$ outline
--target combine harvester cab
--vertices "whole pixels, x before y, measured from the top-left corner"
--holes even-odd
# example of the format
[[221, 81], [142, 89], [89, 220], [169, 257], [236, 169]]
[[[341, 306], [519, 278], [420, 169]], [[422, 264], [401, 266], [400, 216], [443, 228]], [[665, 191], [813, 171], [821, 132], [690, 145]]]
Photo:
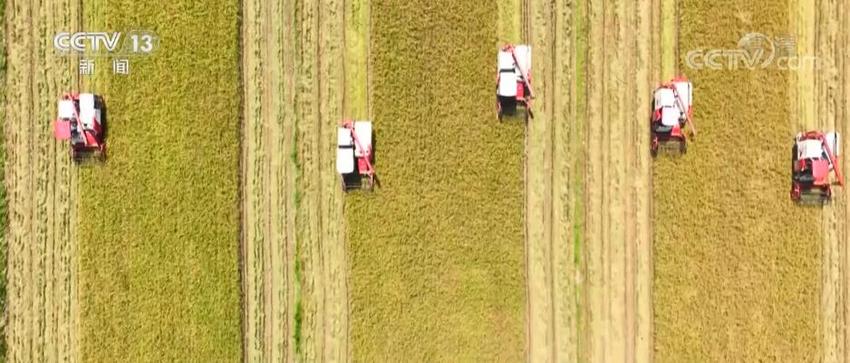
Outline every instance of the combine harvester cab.
[[58, 119], [54, 121], [54, 136], [59, 140], [69, 140], [70, 154], [73, 161], [79, 163], [95, 154], [101, 160], [105, 158], [105, 143], [104, 136], [105, 132], [104, 113], [105, 108], [103, 100], [100, 96], [88, 93], [80, 94], [64, 94], [58, 104]]
[[[801, 204], [824, 204], [830, 202], [832, 198], [832, 185], [837, 184], [843, 187], [844, 181], [839, 165], [840, 149], [840, 134], [833, 132], [823, 133], [819, 131], [809, 131], [796, 135], [792, 149], [792, 183], [790, 195], [792, 200]], [[830, 174], [834, 174], [834, 181], [832, 179]]]
[[341, 183], [343, 191], [360, 188], [371, 190], [374, 186], [377, 179], [375, 175], [374, 162], [373, 134], [371, 121], [355, 121], [345, 120], [338, 129], [338, 143], [336, 163], [337, 172], [341, 175]]
[[525, 115], [526, 121], [534, 116], [531, 107], [531, 101], [533, 97], [533, 92], [531, 86], [531, 47], [527, 45], [507, 45], [499, 51], [497, 59], [497, 84], [496, 88], [497, 100], [497, 117], [501, 121], [504, 115], [515, 116], [518, 106], [526, 109]]
[[655, 157], [661, 147], [672, 142], [678, 144], [678, 151], [682, 154], [686, 153], [688, 138], [684, 130], [686, 124], [690, 129], [693, 136], [697, 135], [692, 118], [693, 88], [692, 83], [682, 76], [658, 87], [654, 92], [653, 105], [653, 111], [651, 119], [651, 153]]

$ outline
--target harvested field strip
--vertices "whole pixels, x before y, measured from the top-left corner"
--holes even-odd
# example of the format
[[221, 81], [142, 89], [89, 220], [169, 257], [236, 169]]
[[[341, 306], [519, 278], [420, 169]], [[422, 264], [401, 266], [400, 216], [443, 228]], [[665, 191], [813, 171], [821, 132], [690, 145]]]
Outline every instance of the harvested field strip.
[[[757, 360], [808, 361], [820, 355], [820, 260], [821, 243], [820, 212], [816, 209], [795, 207], [788, 197], [790, 141], [795, 132], [788, 121], [790, 117], [787, 72], [770, 68], [751, 70], [686, 70], [695, 85], [695, 120], [700, 130], [699, 138], [691, 144], [687, 155], [681, 158], [659, 158], [654, 165], [655, 229], [655, 300], [656, 358], [660, 362]], [[681, 2], [679, 44], [682, 54], [694, 49], [734, 49], [742, 35], [752, 31], [774, 36], [788, 33], [789, 5], [785, 2], [766, 1], [740, 2], [725, 0]], [[745, 135], [740, 134], [741, 125], [750, 125]]]
[[653, 27], [652, 1], [633, 2], [599, 0], [588, 3], [588, 45], [586, 91], [587, 108], [585, 193], [584, 266], [587, 283], [584, 293], [584, 317], [581, 361], [651, 361], [651, 286], [650, 220], [648, 138], [640, 125], [650, 110], [645, 98], [649, 95], [656, 66], [650, 45], [658, 40], [650, 35], [657, 33]]
[[[814, 7], [810, 2], [791, 0], [790, 24], [797, 41], [797, 55], [806, 59], [816, 55], [816, 63], [806, 61], [791, 74], [790, 96], [792, 117], [790, 125], [800, 131], [815, 129], [840, 132], [846, 138], [848, 129], [845, 120], [847, 116], [847, 85], [845, 52], [847, 44], [847, 22], [848, 7], [843, 2], [818, 2]], [[821, 224], [823, 235], [821, 262], [821, 325], [823, 362], [845, 362], [847, 358], [846, 334], [847, 282], [847, 225], [846, 221], [847, 197], [839, 197], [823, 209]], [[842, 171], [846, 166], [846, 155], [842, 155], [843, 160]], [[846, 150], [846, 141], [840, 150]]]
[[523, 309], [524, 305], [522, 223], [522, 123], [497, 124], [493, 107], [492, 88], [483, 86], [493, 82], [498, 6], [472, 1], [413, 2], [380, 0], [371, 2], [372, 26], [371, 38], [372, 108], [376, 131], [377, 169], [383, 185], [372, 194], [354, 193], [347, 196], [345, 212], [352, 270], [352, 342], [354, 359], [363, 361], [386, 360], [484, 360], [515, 361], [523, 359]]
[[294, 138], [295, 70], [295, 52], [294, 5], [292, 1], [280, 2], [257, 0], [245, 0], [243, 4], [242, 40], [243, 100], [241, 195], [242, 230], [243, 350], [245, 361], [295, 361], [294, 329], [295, 281], [294, 277], [295, 245], [295, 164], [291, 159]]
[[76, 89], [76, 73], [70, 58], [55, 57], [47, 40], [56, 32], [79, 29], [79, 2], [57, 0], [40, 3], [25, 1], [9, 1], [5, 3], [6, 40], [7, 50], [5, 99], [15, 100], [6, 104], [4, 131], [6, 163], [5, 184], [8, 195], [9, 226], [5, 236], [7, 247], [6, 275], [7, 287], [5, 339], [8, 348], [6, 359], [20, 362], [65, 361], [76, 359], [76, 316], [73, 309], [76, 299], [75, 212], [75, 169], [71, 167], [65, 145], [53, 141], [51, 120], [55, 117], [56, 99], [62, 92]]
[[535, 118], [528, 123], [526, 147], [526, 238], [528, 298], [527, 317], [528, 361], [576, 361], [578, 357], [577, 345], [578, 341], [576, 293], [577, 275], [575, 240], [576, 213], [583, 191], [576, 187], [580, 174], [578, 164], [583, 156], [581, 137], [582, 122], [577, 121], [576, 62], [576, 33], [573, 14], [575, 10], [570, 4], [560, 3], [553, 6], [542, 1], [527, 1], [526, 25], [530, 28], [529, 40], [534, 50]]
[[[237, 180], [239, 99], [238, 86], [237, 2], [224, 0], [214, 2], [174, 1], [166, 3], [110, 1], [103, 14], [112, 30], [127, 31], [141, 23], [153, 27], [160, 39], [160, 48], [152, 57], [131, 59], [131, 74], [126, 77], [111, 76], [103, 89], [108, 107], [109, 159], [105, 164], [80, 169], [80, 218], [79, 233], [80, 247], [81, 348], [82, 360], [101, 362], [146, 358], [161, 361], [187, 361], [238, 360], [241, 356], [237, 245]], [[109, 71], [108, 65], [101, 62], [101, 71]]]
[[344, 2], [340, 0], [324, 1], [313, 0], [298, 3], [296, 25], [299, 36], [296, 40], [298, 82], [296, 96], [297, 159], [299, 178], [297, 185], [296, 237], [298, 245], [298, 263], [302, 274], [300, 290], [302, 312], [296, 311], [296, 324], [302, 328], [296, 331], [300, 338], [296, 340], [300, 359], [307, 361], [345, 361], [350, 354], [349, 339], [347, 257], [343, 235], [342, 194], [338, 176], [335, 171], [336, 127], [341, 120], [345, 86], [343, 63], [345, 52]]

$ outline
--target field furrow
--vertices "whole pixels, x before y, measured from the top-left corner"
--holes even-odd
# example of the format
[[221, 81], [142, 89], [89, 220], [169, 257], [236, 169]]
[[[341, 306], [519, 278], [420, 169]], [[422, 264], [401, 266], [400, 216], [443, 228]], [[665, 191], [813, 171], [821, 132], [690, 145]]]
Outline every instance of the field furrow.
[[8, 360], [17, 362], [40, 361], [50, 362], [76, 360], [77, 330], [75, 309], [76, 263], [74, 228], [75, 222], [75, 172], [70, 163], [65, 144], [54, 141], [52, 135], [52, 120], [55, 116], [56, 101], [62, 92], [76, 90], [76, 69], [71, 59], [54, 55], [50, 40], [55, 32], [79, 29], [79, 3], [59, 0], [42, 2], [6, 1], [6, 34], [7, 56], [6, 99], [14, 101], [6, 104], [6, 132], [7, 150], [6, 185], [8, 192], [9, 229], [7, 233], [7, 325], [5, 329]]

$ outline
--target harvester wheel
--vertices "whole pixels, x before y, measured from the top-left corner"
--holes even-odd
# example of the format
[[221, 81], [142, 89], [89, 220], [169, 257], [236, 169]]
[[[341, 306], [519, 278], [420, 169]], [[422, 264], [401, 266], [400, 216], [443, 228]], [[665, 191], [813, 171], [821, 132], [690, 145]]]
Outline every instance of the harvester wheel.
[[680, 153], [682, 154], [686, 154], [687, 152], [687, 141], [683, 140], [680, 143]]

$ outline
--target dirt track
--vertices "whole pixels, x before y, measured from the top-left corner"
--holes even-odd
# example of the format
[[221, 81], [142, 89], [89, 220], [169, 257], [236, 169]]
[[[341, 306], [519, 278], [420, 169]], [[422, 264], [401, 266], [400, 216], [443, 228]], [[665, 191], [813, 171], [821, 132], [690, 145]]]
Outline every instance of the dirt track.
[[77, 65], [71, 58], [53, 57], [51, 38], [56, 31], [80, 29], [79, 2], [63, 0], [39, 4], [27, 1], [6, 1], [7, 85], [6, 123], [7, 157], [6, 182], [9, 203], [7, 310], [6, 340], [8, 345], [7, 358], [11, 362], [54, 361], [74, 361], [78, 359], [75, 268], [76, 264], [74, 235], [76, 223], [74, 210], [75, 170], [71, 167], [66, 145], [53, 141], [51, 120], [55, 117], [56, 100], [63, 92], [77, 89]]
[[[847, 73], [846, 51], [848, 44], [846, 19], [850, 12], [845, 4], [838, 2], [819, 2], [817, 7], [803, 1], [791, 0], [791, 26], [796, 35], [798, 56], [818, 56], [817, 68], [805, 65], [793, 73], [790, 93], [793, 119], [792, 127], [800, 131], [815, 129], [840, 132], [846, 139], [848, 129], [845, 120], [847, 116]], [[824, 208], [821, 219], [823, 236], [823, 247], [821, 255], [821, 324], [823, 362], [846, 362], [849, 339], [846, 330], [848, 312], [847, 284], [848, 280], [847, 225], [847, 197], [839, 196], [833, 204]], [[846, 156], [842, 155], [843, 160], [841, 170], [847, 170]], [[842, 154], [848, 145], [846, 141], [842, 145]]]
[[[254, 0], [244, 2], [243, 43], [244, 112], [242, 174], [242, 231], [245, 356], [246, 360], [281, 361], [345, 361], [349, 355], [348, 333], [347, 259], [341, 233], [342, 197], [333, 167], [335, 125], [340, 121], [342, 102], [342, 71], [343, 1], [301, 3]], [[296, 318], [297, 309], [302, 309], [300, 332]]]

